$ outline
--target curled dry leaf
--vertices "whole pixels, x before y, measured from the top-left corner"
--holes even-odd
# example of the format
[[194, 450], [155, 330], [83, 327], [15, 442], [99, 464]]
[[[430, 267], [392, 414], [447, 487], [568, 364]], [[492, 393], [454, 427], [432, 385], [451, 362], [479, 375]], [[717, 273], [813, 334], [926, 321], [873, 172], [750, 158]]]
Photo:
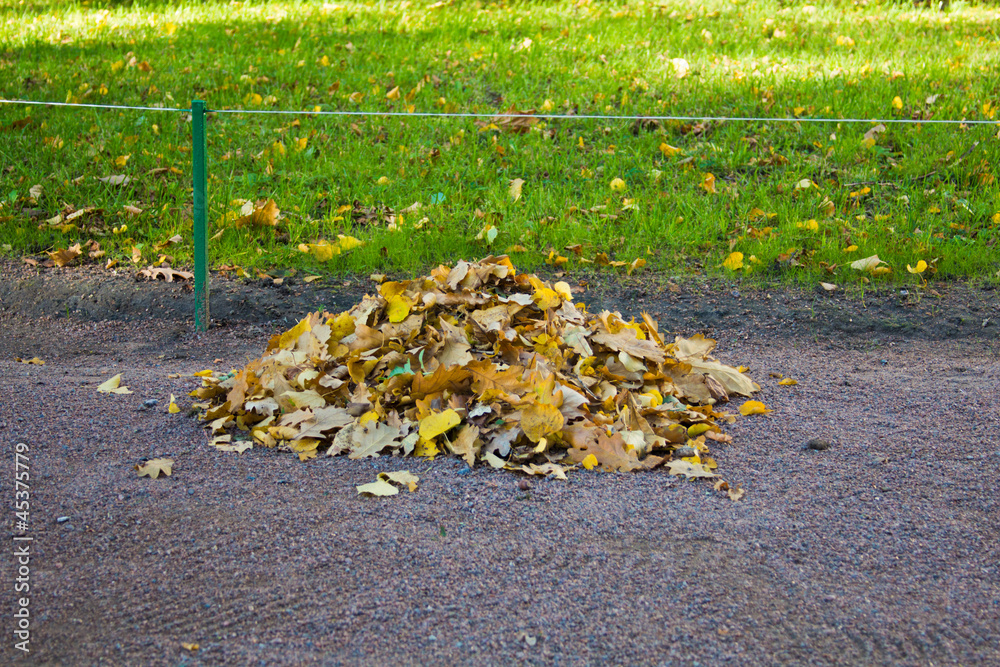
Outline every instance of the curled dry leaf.
[[[651, 317], [627, 321], [617, 312], [588, 313], [584, 305], [574, 303], [568, 283], [550, 284], [531, 274], [518, 274], [507, 256], [441, 266], [417, 280], [382, 280], [372, 294], [345, 313], [311, 312], [292, 328], [274, 336], [261, 356], [231, 375], [206, 374], [192, 396], [208, 406], [202, 417], [215, 430], [242, 429], [258, 446], [282, 448], [307, 460], [322, 453], [356, 458], [388, 455], [459, 456], [472, 466], [479, 462], [535, 475], [561, 477], [574, 468], [626, 471], [651, 469], [669, 461], [673, 474], [714, 478], [707, 443], [732, 441], [718, 426], [736, 418], [715, 408], [732, 395], [750, 396], [760, 387], [742, 372], [709, 356], [716, 342], [701, 336], [664, 341]], [[360, 493], [395, 493], [389, 477], [358, 488]]]

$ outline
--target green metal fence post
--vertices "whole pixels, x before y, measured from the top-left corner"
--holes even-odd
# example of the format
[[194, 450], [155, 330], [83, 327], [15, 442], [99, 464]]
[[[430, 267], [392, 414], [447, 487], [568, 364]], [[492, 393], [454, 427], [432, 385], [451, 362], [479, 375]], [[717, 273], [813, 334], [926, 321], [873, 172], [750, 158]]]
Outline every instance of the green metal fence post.
[[193, 100], [191, 104], [192, 120], [193, 196], [193, 220], [195, 299], [195, 328], [200, 331], [206, 331], [210, 320], [209, 304], [206, 198], [207, 188], [205, 117], [205, 103], [200, 100]]

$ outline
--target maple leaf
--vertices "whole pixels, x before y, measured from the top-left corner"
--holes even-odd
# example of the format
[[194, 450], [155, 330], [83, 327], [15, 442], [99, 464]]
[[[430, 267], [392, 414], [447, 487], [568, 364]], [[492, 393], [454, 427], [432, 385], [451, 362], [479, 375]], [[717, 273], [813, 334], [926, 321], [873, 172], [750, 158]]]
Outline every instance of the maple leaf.
[[549, 404], [531, 404], [521, 410], [521, 427], [528, 439], [534, 442], [539, 442], [543, 437], [560, 431], [564, 424], [564, 417], [557, 407]]
[[628, 450], [625, 441], [618, 432], [610, 436], [603, 429], [595, 427], [585, 428], [567, 429], [567, 438], [574, 446], [567, 451], [567, 460], [576, 463], [581, 463], [589, 456], [593, 456], [596, 460], [597, 464], [606, 469], [625, 472], [646, 467], [639, 459], [634, 449]]
[[591, 342], [596, 343], [620, 352], [625, 352], [633, 357], [647, 359], [659, 363], [666, 359], [664, 350], [649, 340], [639, 340], [636, 331], [630, 328], [625, 328], [614, 335], [606, 330], [594, 333], [590, 338]]
[[394, 444], [394, 439], [400, 435], [399, 430], [379, 422], [373, 422], [354, 430], [352, 434], [352, 448], [348, 456], [351, 460], [369, 457], [377, 458], [382, 450]]
[[134, 466], [134, 469], [138, 472], [138, 476], [148, 476], [154, 480], [161, 474], [169, 477], [172, 473], [173, 460], [168, 458], [158, 458], [150, 460], [143, 464]]

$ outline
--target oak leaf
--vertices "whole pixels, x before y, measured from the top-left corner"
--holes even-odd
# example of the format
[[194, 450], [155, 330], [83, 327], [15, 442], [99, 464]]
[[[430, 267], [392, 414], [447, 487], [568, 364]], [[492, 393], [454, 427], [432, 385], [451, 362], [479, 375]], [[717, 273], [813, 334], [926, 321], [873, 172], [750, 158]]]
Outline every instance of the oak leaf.
[[155, 480], [161, 474], [169, 477], [172, 473], [173, 460], [168, 458], [158, 458], [147, 461], [143, 464], [134, 466], [134, 468], [138, 473], [138, 477], [147, 476]]

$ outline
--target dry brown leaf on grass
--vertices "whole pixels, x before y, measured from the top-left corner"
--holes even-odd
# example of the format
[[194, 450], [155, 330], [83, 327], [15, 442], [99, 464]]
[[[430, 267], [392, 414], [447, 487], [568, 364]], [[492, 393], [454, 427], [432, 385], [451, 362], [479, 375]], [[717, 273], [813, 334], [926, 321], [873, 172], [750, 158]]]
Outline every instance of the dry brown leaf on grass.
[[252, 226], [269, 226], [273, 227], [277, 225], [280, 219], [280, 211], [276, 203], [272, 198], [256, 204], [252, 202], [247, 202], [241, 210], [241, 216], [235, 220], [234, 225], [237, 227]]
[[[531, 474], [559, 477], [576, 468], [622, 471], [654, 469], [668, 461], [671, 473], [714, 478], [707, 442], [728, 444], [732, 440], [716, 426], [736, 418], [715, 408], [732, 394], [751, 394], [760, 388], [741, 372], [709, 356], [716, 342], [700, 337], [665, 342], [648, 313], [639, 322], [608, 311], [591, 315], [582, 304], [574, 304], [567, 283], [550, 284], [531, 274], [518, 274], [507, 256], [437, 267], [428, 275], [412, 280], [379, 282], [378, 291], [344, 313], [311, 313], [290, 329], [271, 338], [263, 355], [232, 375], [206, 377], [192, 395], [209, 405], [202, 418], [219, 431], [245, 430], [258, 446], [285, 448], [305, 461], [322, 453], [357, 458], [392, 455], [434, 457], [445, 452], [459, 457], [472, 467], [478, 462]], [[391, 494], [393, 487], [383, 478], [363, 491]]]

